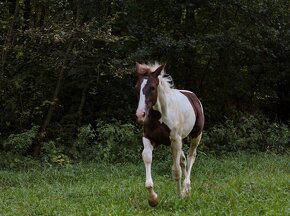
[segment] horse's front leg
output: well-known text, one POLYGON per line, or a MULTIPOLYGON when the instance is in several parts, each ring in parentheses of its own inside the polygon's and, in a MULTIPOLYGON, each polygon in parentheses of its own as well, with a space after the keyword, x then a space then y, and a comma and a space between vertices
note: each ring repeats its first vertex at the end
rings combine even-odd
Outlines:
POLYGON ((150 206, 154 207, 158 205, 159 202, 158 197, 153 188, 153 182, 151 173, 152 155, 153 147, 149 139, 148 139, 144 137, 142 138, 144 147, 142 154, 143 160, 145 165, 146 175, 146 179, 145 186, 149 193, 149 197, 148 201, 150 206))
POLYGON ((182 173, 180 161, 182 153, 182 140, 180 136, 173 136, 175 137, 171 137, 171 146, 173 158, 172 174, 174 179, 176 180, 177 186, 177 192, 180 197, 181 195, 181 177, 182 173))

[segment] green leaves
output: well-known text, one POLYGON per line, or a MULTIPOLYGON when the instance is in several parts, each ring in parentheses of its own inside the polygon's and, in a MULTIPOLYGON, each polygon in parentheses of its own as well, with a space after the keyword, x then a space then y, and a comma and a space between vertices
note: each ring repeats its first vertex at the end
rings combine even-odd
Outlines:
POLYGON ((42 125, 51 104, 55 107, 53 111, 45 142, 54 141, 63 147, 70 147, 74 139, 78 139, 78 128, 82 125, 94 125, 96 119, 109 122, 113 119, 118 119, 120 124, 133 122, 136 103, 133 86, 136 80, 133 70, 135 62, 159 61, 167 63, 167 72, 172 75, 177 88, 193 90, 202 100, 209 129, 225 119, 234 119, 236 111, 255 113, 264 113, 274 120, 278 119, 286 124, 290 117, 289 111, 290 107, 290 64, 289 0, 219 1, 175 1, 171 0, 125 1, 94 1, 42 0, 40 1, 19 1, 19 11, 14 20, 7 1, 0 2, 0 48, 1 52, 0 89, 0 130, 5 139, 11 134, 19 134, 31 129, 32 125, 42 125), (57 100, 52 102, 53 94, 61 68, 63 76, 57 100), (25 7, 30 10, 30 18, 24 16, 25 7), (61 136, 62 142, 55 141, 61 136))
POLYGON ((202 141, 205 149, 210 150, 217 152, 232 151, 236 152, 239 151, 263 151, 280 152, 284 152, 289 144, 289 138, 290 132, 287 126, 283 124, 271 123, 266 119, 262 116, 257 116, 257 117, 240 113, 241 114, 237 114, 234 120, 228 119, 223 123, 216 125, 205 132, 205 134, 202 141))
POLYGON ((11 151, 9 152, 24 154, 28 149, 32 143, 35 139, 36 138, 39 127, 40 126, 34 126, 29 130, 19 134, 11 134, 4 142, 2 148, 4 148, 5 151, 11 151))

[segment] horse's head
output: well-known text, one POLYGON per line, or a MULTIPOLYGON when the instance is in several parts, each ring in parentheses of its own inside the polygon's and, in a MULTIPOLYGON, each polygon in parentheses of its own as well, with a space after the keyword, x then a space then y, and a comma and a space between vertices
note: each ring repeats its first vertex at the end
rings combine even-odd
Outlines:
POLYGON ((159 82, 158 76, 160 75, 165 66, 166 65, 162 65, 157 68, 158 69, 152 70, 148 65, 140 64, 136 63, 136 71, 138 75, 138 80, 136 86, 137 96, 138 94, 139 100, 138 107, 136 112, 137 120, 140 124, 144 124, 144 122, 145 122, 150 109, 156 104, 158 96, 157 89, 159 82))

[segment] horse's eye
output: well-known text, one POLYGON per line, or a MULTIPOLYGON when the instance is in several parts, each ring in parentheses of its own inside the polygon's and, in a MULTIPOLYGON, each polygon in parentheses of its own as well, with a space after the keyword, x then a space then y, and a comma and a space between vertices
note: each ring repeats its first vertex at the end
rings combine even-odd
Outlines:
POLYGON ((154 86, 150 86, 150 90, 153 91, 155 90, 155 87, 154 86))

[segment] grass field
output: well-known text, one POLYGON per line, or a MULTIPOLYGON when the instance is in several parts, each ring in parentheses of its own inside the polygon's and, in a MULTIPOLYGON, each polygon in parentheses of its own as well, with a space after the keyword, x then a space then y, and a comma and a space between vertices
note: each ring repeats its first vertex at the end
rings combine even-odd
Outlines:
POLYGON ((145 175, 142 159, 134 164, 85 164, 71 165, 60 168, 34 168, 18 171, 14 170, 0 170, 0 215, 107 215, 244 215, 290 215, 290 176, 289 155, 261 154, 244 154, 216 157, 203 154, 199 155, 193 170, 192 181, 192 193, 189 198, 182 200, 177 197, 175 183, 171 177, 171 166, 169 162, 157 162, 153 164, 153 174, 156 191, 160 198, 160 204, 154 208, 149 207, 147 200, 147 192, 144 187, 145 175))

